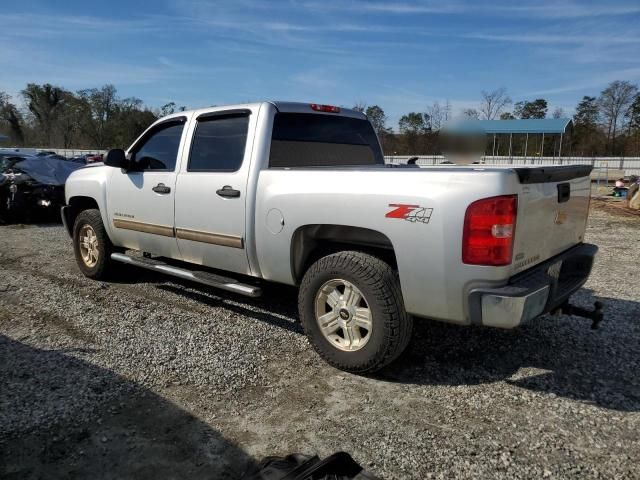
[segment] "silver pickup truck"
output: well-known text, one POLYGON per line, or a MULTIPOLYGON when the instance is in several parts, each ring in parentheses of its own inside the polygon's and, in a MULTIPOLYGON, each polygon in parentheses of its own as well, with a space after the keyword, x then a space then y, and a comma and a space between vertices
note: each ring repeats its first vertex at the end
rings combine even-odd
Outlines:
POLYGON ((583 242, 590 200, 590 166, 512 167, 444 165, 424 168, 386 165, 375 131, 362 113, 334 106, 280 102, 264 102, 180 112, 158 120, 137 139, 128 151, 110 150, 103 165, 86 167, 73 173, 67 181, 62 218, 73 242, 78 267, 88 278, 105 279, 119 261, 248 296, 260 296, 263 281, 299 286, 299 316, 311 344, 326 361, 340 369, 359 373, 376 371, 399 357, 411 338, 413 318, 428 318, 458 324, 512 328, 567 304, 569 296, 583 285, 589 275, 597 248, 583 242))

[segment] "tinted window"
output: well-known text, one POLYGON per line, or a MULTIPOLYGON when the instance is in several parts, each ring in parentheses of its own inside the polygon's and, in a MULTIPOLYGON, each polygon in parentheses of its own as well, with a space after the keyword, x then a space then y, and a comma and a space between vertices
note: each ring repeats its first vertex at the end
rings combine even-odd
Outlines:
POLYGON ((134 150, 134 160, 139 170, 163 170, 174 171, 184 123, 170 123, 161 126, 146 139, 142 145, 134 150))
POLYGON ((244 156, 247 134, 249 117, 245 114, 228 116, 215 116, 198 120, 198 122, 192 143, 188 167, 188 171, 236 171, 241 167, 244 156))
POLYGON ((291 113, 277 113, 274 120, 270 158, 270 167, 340 166, 350 166, 384 164, 384 159, 375 132, 368 121, 361 119, 328 115, 291 113))

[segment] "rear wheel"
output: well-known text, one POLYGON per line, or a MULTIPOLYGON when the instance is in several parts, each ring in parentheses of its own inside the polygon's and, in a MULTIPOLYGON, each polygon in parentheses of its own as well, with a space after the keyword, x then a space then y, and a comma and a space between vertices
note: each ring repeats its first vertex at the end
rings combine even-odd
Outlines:
POLYGON ((324 360, 339 369, 356 373, 369 373, 381 369, 399 356, 407 346, 412 330, 412 319, 405 311, 397 274, 388 264, 373 256, 357 251, 344 251, 321 258, 309 268, 303 279, 299 294, 299 308, 301 320, 307 335, 314 348, 324 360))
POLYGON ((75 255, 78 266, 84 275, 90 278, 99 280, 105 278, 111 271, 114 263, 111 259, 111 254, 114 250, 113 246, 106 233, 99 210, 95 209, 89 209, 81 212, 76 218, 73 231, 73 242, 75 255))

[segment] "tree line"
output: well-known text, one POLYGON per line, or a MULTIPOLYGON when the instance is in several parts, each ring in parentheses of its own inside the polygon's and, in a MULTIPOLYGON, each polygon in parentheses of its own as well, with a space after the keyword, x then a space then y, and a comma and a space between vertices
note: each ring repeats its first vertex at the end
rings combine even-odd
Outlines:
MULTIPOLYGON (((528 146, 523 134, 512 138, 512 151, 514 155, 522 155, 526 151, 531 155, 544 155, 603 156, 640 156, 640 92, 638 86, 627 81, 612 82, 596 96, 584 96, 577 105, 573 117, 573 128, 563 140, 562 150, 558 138, 548 137, 543 141, 534 137, 528 146)), ((360 101, 353 108, 365 113, 375 128, 383 145, 386 155, 435 155, 443 152, 443 140, 438 131, 454 116, 449 100, 442 103, 437 101, 421 112, 410 112, 400 117, 396 131, 389 127, 387 115, 379 105, 368 105, 360 101)), ((547 99, 541 98, 513 102, 504 86, 492 91, 482 91, 478 107, 464 109, 458 117, 469 119, 492 120, 566 118, 568 114, 558 107, 550 113, 547 99)), ((506 154, 508 140, 503 137, 497 140, 497 146, 488 138, 485 153, 506 154)))
MULTIPOLYGON (((22 107, 6 93, 0 91, 0 133, 7 135, 12 145, 58 148, 93 148, 126 147, 153 122, 162 116, 184 109, 171 102, 159 108, 151 108, 135 97, 120 98, 113 84, 74 92, 49 84, 30 83, 20 93, 22 107)), ((596 96, 584 96, 575 108, 572 131, 563 144, 562 154, 580 156, 640 156, 640 93, 638 86, 627 81, 613 81, 596 96)), ((443 153, 443 141, 439 131, 454 115, 449 101, 435 102, 421 111, 408 113, 401 116, 395 129, 391 127, 382 106, 357 103, 353 108, 366 114, 380 138, 386 155, 431 155, 443 153)), ((471 119, 505 119, 564 118, 567 114, 558 107, 550 113, 547 100, 543 98, 530 99, 513 102, 504 86, 491 91, 482 91, 477 107, 464 109, 456 116, 471 119)), ((528 145, 523 138, 513 138, 512 146, 513 155, 523 154, 529 146, 528 155, 560 153, 556 138, 548 138, 542 143, 528 145)), ((505 139, 500 138, 497 146, 487 141, 487 153, 505 153, 505 139)))
POLYGON ((8 136, 11 144, 17 146, 36 146, 54 148, 75 148, 104 149, 116 146, 121 147, 130 145, 149 125, 162 116, 173 113, 178 109, 173 101, 158 109, 153 109, 145 105, 142 100, 134 97, 120 98, 114 85, 106 85, 100 88, 85 89, 74 92, 49 84, 38 84, 30 83, 20 93, 25 107, 21 108, 5 93, 0 90, 0 132, 8 136))

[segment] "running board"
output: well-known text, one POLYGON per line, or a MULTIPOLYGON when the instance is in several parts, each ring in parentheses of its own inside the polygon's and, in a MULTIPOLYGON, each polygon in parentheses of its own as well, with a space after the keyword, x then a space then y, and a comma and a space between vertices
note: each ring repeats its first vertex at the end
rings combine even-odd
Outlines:
POLYGON ((261 288, 241 283, 236 280, 211 273, 203 271, 194 271, 169 265, 159 260, 155 259, 140 257, 133 257, 119 253, 111 253, 112 260, 159 272, 187 280, 193 281, 201 284, 251 297, 260 297, 262 293, 261 288))

